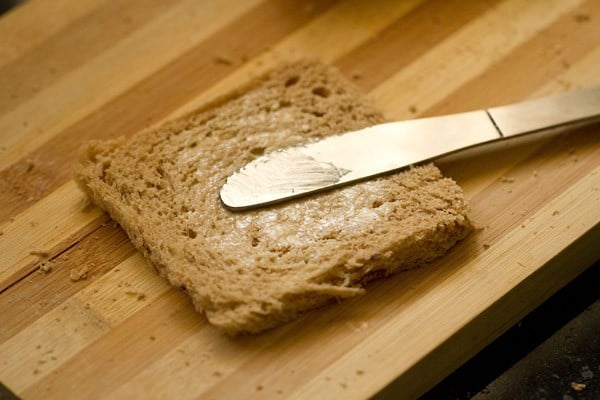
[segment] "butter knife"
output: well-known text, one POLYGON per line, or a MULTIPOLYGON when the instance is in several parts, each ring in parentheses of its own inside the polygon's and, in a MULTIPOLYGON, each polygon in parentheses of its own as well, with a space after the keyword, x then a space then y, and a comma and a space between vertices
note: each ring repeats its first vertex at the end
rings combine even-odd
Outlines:
POLYGON ((220 197, 224 205, 231 210, 242 210, 272 204, 396 170, 471 147, 565 125, 579 123, 590 123, 599 119, 600 115, 600 86, 498 107, 449 115, 380 124, 363 129, 329 137, 299 146, 282 149, 260 156, 229 177, 220 190, 220 197))

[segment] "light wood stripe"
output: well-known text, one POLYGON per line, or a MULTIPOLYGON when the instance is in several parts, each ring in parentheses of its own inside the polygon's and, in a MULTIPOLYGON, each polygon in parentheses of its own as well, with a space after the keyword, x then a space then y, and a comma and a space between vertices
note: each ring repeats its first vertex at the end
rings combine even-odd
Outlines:
POLYGON ((431 96, 442 98, 451 93, 470 79, 480 74, 501 59, 564 13, 572 9, 575 2, 570 3, 559 0, 544 2, 533 1, 525 4, 518 0, 508 0, 491 9, 433 48, 428 53, 397 73, 373 91, 375 100, 386 115, 391 119, 409 118, 411 114, 410 109, 415 106, 417 110, 427 109, 436 103, 431 100, 431 96), (512 20, 509 28, 505 23, 508 19, 512 20))
POLYGON ((161 0, 132 0, 125 2, 109 2, 97 9, 90 15, 83 17, 32 49, 8 65, 0 69, 0 90, 8 95, 0 97, 0 115, 5 114, 26 101, 36 93, 42 91, 71 71, 102 52, 170 8, 176 2, 161 0))
POLYGON ((80 357, 73 358, 22 392, 25 398, 45 398, 46 393, 52 393, 61 399, 97 398, 112 385, 119 384, 134 375, 148 363, 166 353, 181 340, 202 328, 205 323, 200 319, 185 318, 191 306, 187 297, 180 293, 171 292, 150 303, 141 311, 110 331, 100 340, 87 346, 80 357), (70 379, 86 379, 93 375, 98 376, 97 384, 84 387, 73 385, 65 385, 63 380, 66 375, 70 379), (128 366, 124 370, 111 368, 114 363, 124 363, 128 366), (88 357, 95 360, 94 364, 86 361, 88 357), (141 324, 145 325, 140 329, 141 324))
POLYGON ((67 77, 57 82, 11 112, 11 114, 0 117, 0 131, 4 132, 1 143, 6 149, 0 160, 0 169, 4 169, 25 155, 35 150, 69 126, 108 102, 194 46, 216 30, 239 17, 259 1, 247 1, 234 7, 238 2, 231 0, 225 1, 199 2, 195 0, 187 0, 175 5, 171 10, 130 35, 126 38, 80 67, 70 72, 67 77), (231 9, 226 18, 214 18, 218 15, 222 15, 225 9, 231 9), (126 69, 130 71, 127 75, 119 72, 126 69), (147 48, 152 48, 153 52, 148 52, 147 48))
POLYGON ((600 46, 597 47, 578 62, 570 66, 570 68, 557 75, 548 83, 541 88, 536 92, 535 96, 539 97, 562 91, 566 89, 574 89, 596 85, 600 85, 600 76, 597 72, 597 66, 600 65, 600 46))
MULTIPOLYGON (((585 1, 576 8, 559 16, 551 23, 528 40, 521 43, 479 75, 463 84, 455 91, 458 95, 452 95, 426 109, 425 115, 443 114, 495 106, 523 100, 535 94, 537 89, 555 76, 567 71, 600 44, 600 30, 587 23, 578 23, 574 17, 579 9, 596 14, 600 13, 600 1, 585 1), (535 70, 536 74, 524 75, 522 70, 535 70), (513 87, 515 82, 519 83, 518 88, 513 87)), ((600 82, 600 73, 586 82, 588 86, 594 82, 600 82)), ((563 92, 574 89, 564 85, 552 93, 563 92)))
MULTIPOLYGON (((3 382, 14 390, 20 392, 57 370, 79 352, 109 332, 113 326, 120 325, 138 312, 157 303, 158 299, 169 293, 168 299, 161 302, 172 303, 174 298, 182 304, 190 303, 182 295, 172 291, 164 281, 157 277, 154 271, 140 255, 136 253, 113 270, 48 312, 31 324, 27 328, 0 345, 0 353, 4 355, 1 361, 3 382), (138 300, 136 295, 127 295, 128 290, 146 294, 144 300, 138 300), (53 354, 57 360, 52 359, 53 354)), ((146 330, 137 328, 146 335, 146 330)), ((169 311, 162 311, 168 316, 169 311)))
POLYGON ((95 220, 75 232, 72 236, 82 238, 73 243, 66 241, 67 247, 57 256, 50 256, 45 263, 51 268, 47 273, 38 269, 41 262, 37 262, 31 266, 38 271, 26 274, 27 270, 21 271, 20 279, 15 280, 11 286, 2 291, 0 298, 0 313, 3 317, 0 326, 0 344, 13 336, 46 313, 65 301, 86 286, 91 284, 135 253, 135 249, 125 234, 115 222, 103 223, 98 227, 102 220, 107 221, 108 217, 103 215, 99 221, 95 220), (82 268, 86 268, 86 278, 75 283, 70 280, 72 271, 80 272, 82 268))
POLYGON ((376 3, 359 0, 352 0, 343 2, 312 21, 304 28, 287 36, 275 46, 207 89, 164 118, 171 119, 185 114, 218 97, 236 88, 242 82, 262 74, 284 61, 301 57, 316 57, 326 62, 330 62, 359 46, 395 20, 404 16, 420 4, 423 0, 408 0, 399 4, 392 0, 380 1, 376 3), (340 31, 332 30, 331 26, 340 26, 340 31))
POLYGON ((8 64, 40 43, 51 37, 74 21, 99 7, 109 0, 57 0, 53 1, 52 7, 48 7, 44 0, 34 0, 25 2, 15 9, 10 11, 10 14, 0 19, 0 35, 3 39, 0 43, 0 66, 8 64))
POLYGON ((52 250, 61 251, 55 247, 62 242, 73 243, 78 237, 77 233, 85 226, 101 216, 101 210, 94 207, 89 207, 89 201, 85 196, 76 186, 74 182, 70 181, 14 219, 0 226, 0 230, 3 234, 0 243, 0 254, 3 254, 3 259, 0 265, 0 291, 12 283, 8 279, 11 275, 38 260, 39 256, 30 254, 31 251, 48 252, 49 258, 57 254, 52 254, 52 250))
POLYGON ((467 3, 459 0, 435 0, 425 2, 401 19, 399 19, 357 49, 345 55, 336 61, 336 65, 349 77, 353 77, 356 84, 366 91, 371 91, 379 84, 422 56, 433 46, 456 33, 461 27, 496 5, 500 2, 496 0, 487 0, 467 3))
POLYGON ((147 388, 158 398, 167 398, 181 387, 187 387, 186 392, 181 394, 181 399, 194 399, 210 387, 223 380, 253 357, 258 356, 261 351, 270 352, 269 347, 273 341, 286 336, 294 329, 290 325, 250 340, 251 344, 237 343, 211 329, 205 329, 199 330, 150 366, 136 375, 129 381, 119 386, 115 386, 116 390, 107 393, 103 398, 110 399, 130 399, 138 394, 141 388, 147 388))

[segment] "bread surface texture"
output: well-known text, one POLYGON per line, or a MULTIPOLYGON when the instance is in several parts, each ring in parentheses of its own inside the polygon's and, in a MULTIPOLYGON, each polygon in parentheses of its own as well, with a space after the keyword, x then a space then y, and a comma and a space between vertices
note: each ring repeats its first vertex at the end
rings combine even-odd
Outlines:
POLYGON ((313 60, 303 60, 281 66, 237 91, 193 113, 155 128, 149 128, 130 137, 107 141, 92 141, 83 148, 75 175, 76 181, 94 202, 108 212, 124 229, 134 244, 173 286, 183 288, 190 295, 197 310, 203 312, 211 323, 229 334, 254 333, 289 321, 305 311, 337 299, 360 295, 367 280, 424 264, 442 255, 469 232, 471 226, 467 217, 467 207, 462 191, 454 181, 444 177, 434 165, 430 164, 274 206, 243 212, 233 212, 224 208, 219 199, 219 190, 228 176, 259 155, 286 146, 383 122, 383 117, 356 88, 332 68, 313 60))

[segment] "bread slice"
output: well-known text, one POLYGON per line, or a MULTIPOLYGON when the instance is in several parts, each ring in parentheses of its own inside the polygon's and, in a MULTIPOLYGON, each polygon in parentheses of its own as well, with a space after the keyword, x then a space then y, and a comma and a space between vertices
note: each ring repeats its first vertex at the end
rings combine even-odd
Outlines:
POLYGON ((443 177, 434 165, 430 164, 264 209, 234 213, 225 209, 218 198, 219 189, 229 175, 260 154, 285 146, 382 122, 383 118, 357 89, 331 68, 315 61, 304 60, 282 66, 234 93, 189 115, 156 128, 147 129, 127 139, 89 142, 82 152, 75 177, 82 189, 123 227, 135 245, 173 286, 184 288, 191 297, 196 308, 207 316, 210 323, 228 333, 258 332, 294 318, 304 311, 337 299, 361 294, 366 281, 428 262, 442 255, 470 231, 466 204, 461 190, 454 181, 443 177))

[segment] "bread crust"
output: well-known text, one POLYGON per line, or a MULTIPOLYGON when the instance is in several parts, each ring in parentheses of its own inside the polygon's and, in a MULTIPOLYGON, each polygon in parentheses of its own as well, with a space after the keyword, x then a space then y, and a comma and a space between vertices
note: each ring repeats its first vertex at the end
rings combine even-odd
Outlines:
POLYGON ((128 138, 89 142, 82 150, 74 177, 84 192, 122 226, 136 247, 174 287, 185 288, 197 309, 206 315, 210 323, 230 334, 259 332, 295 318, 305 311, 337 299, 363 294, 366 281, 426 263, 442 255, 471 230, 462 189, 432 164, 417 167, 267 208, 241 212, 231 212, 223 207, 218 196, 219 189, 229 175, 262 153, 314 139, 383 122, 383 117, 357 89, 332 68, 313 60, 301 60, 280 67, 220 99, 179 119, 140 132, 128 138))

